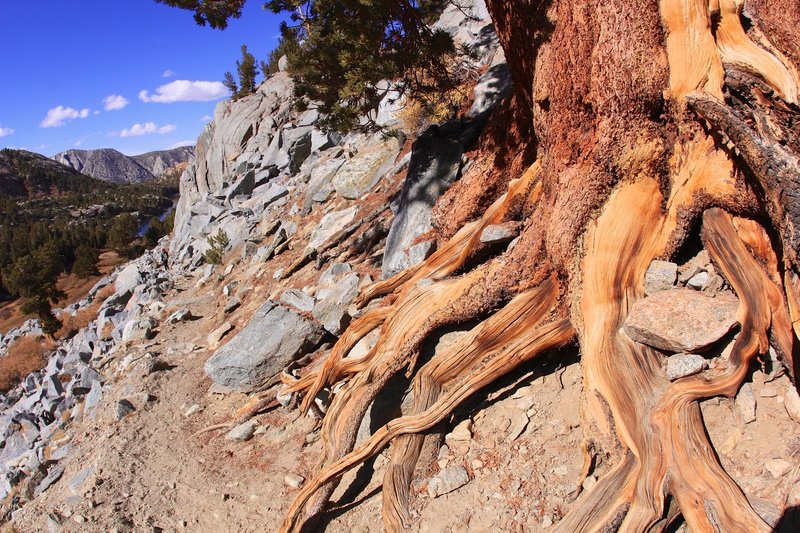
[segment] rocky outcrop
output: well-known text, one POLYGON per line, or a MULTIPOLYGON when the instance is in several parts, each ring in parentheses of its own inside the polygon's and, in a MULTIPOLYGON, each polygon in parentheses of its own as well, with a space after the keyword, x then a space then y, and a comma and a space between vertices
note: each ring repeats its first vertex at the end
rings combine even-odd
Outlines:
POLYGON ((162 174, 168 169, 182 163, 188 162, 194 156, 194 149, 190 147, 180 147, 171 150, 152 152, 130 157, 114 149, 80 150, 68 150, 55 155, 53 159, 77 171, 97 179, 123 184, 128 183, 141 183, 154 179, 162 174))
MULTIPOLYGON (((28 479, 28 493, 39 496, 58 480, 65 468, 57 463, 71 451, 72 446, 63 434, 73 422, 93 418, 106 390, 106 383, 100 369, 110 360, 125 355, 124 344, 130 342, 138 342, 148 337, 159 322, 164 306, 160 299, 172 286, 172 277, 166 271, 165 238, 156 248, 96 284, 84 299, 58 312, 75 313, 93 304, 101 289, 113 284, 115 292, 99 304, 97 318, 71 338, 61 343, 50 355, 46 367, 30 374, 17 386, 0 396, 0 499, 12 492, 17 484, 28 479)), ((6 333, 0 341, 0 357, 4 356, 9 345, 21 336, 36 336, 42 334, 35 319, 6 333)), ((128 366, 133 355, 126 355, 122 366, 128 366)))
POLYGON ((433 246, 432 240, 415 244, 416 239, 431 229, 431 211, 436 201, 460 175, 464 150, 475 138, 480 131, 478 125, 458 120, 439 126, 433 126, 414 142, 407 178, 404 183, 396 214, 387 238, 382 270, 383 276, 387 278, 408 267, 423 261, 429 254, 433 246))
POLYGON ((194 158, 195 151, 194 146, 181 146, 174 149, 149 152, 131 157, 147 170, 155 177, 159 177, 167 171, 183 163, 187 163, 194 158))
POLYGON ((214 382, 236 390, 251 391, 270 384, 278 373, 285 369, 295 358, 314 349, 320 342, 324 333, 319 325, 291 309, 273 301, 267 301, 255 314, 247 326, 214 354, 206 363, 204 368, 206 373, 214 382))
MULTIPOLYGON (((283 217, 310 214, 319 204, 336 200, 356 200, 379 187, 383 179, 394 176, 412 165, 397 214, 384 272, 395 271, 421 260, 430 249, 430 243, 409 251, 409 244, 430 228, 430 207, 459 175, 464 150, 479 132, 488 113, 509 92, 510 78, 483 1, 470 6, 446 9, 437 26, 454 36, 456 41, 476 54, 475 67, 487 69, 476 85, 474 105, 464 120, 433 127, 415 147, 414 155, 399 156, 405 138, 398 115, 404 104, 389 82, 384 82, 387 93, 372 120, 397 131, 394 137, 353 133, 344 136, 321 129, 319 113, 314 108, 301 112, 293 108, 293 83, 286 71, 277 72, 262 83, 254 93, 238 100, 219 102, 212 121, 197 140, 196 159, 181 176, 181 198, 176 210, 175 231, 170 250, 172 263, 186 269, 198 266, 207 247, 207 237, 221 229, 230 237, 232 250, 242 245, 256 251, 259 262, 279 254, 291 236, 275 229, 273 222, 283 217), (274 242, 270 245, 258 247, 266 238, 274 242), (277 197, 274 191, 287 191, 277 197)), ((332 237, 322 226, 302 248, 313 252, 325 243, 318 239, 332 237)))

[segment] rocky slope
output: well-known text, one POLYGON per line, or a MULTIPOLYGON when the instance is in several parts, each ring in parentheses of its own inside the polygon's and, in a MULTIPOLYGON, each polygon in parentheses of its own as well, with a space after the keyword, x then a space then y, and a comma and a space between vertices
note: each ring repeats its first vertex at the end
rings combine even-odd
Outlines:
MULTIPOLYGON (((330 135, 317 128, 315 111, 295 112, 291 106, 291 80, 284 72, 271 77, 249 98, 218 104, 214 120, 198 139, 196 160, 181 177, 181 195, 173 238, 103 281, 114 287, 93 323, 55 351, 48 365, 2 399, 0 468, 10 527, 20 531, 252 531, 275 530, 299 488, 314 474, 322 451, 318 419, 338 389, 321 391, 308 417, 297 417, 296 402, 277 382, 298 379, 320 364, 348 324, 385 305, 379 300, 360 310, 352 303, 373 282, 424 260, 436 247, 428 237, 432 204, 476 161, 475 140, 493 106, 508 87, 507 72, 481 3, 475 2, 472 20, 451 6, 438 24, 480 52, 473 105, 462 119, 393 138, 330 135), (231 238, 222 266, 203 265, 206 237, 221 229, 231 238)), ((569 347, 536 365, 526 366, 457 409, 454 417, 431 431, 412 484, 412 531, 543 531, 557 524, 582 492, 615 467, 614 457, 599 457, 584 471, 585 443, 580 406, 582 380, 577 349, 569 347)), ((800 504, 800 440, 800 397, 768 353, 761 368, 755 369, 735 400, 713 399, 700 404, 725 468, 742 484, 759 513, 777 527, 785 507, 800 504)), ((647 293, 624 327, 643 342, 657 347, 671 380, 723 366, 738 331, 730 287, 702 249, 681 264, 654 261, 647 273, 647 293), (691 305, 691 313, 667 312, 691 305)), ((386 450, 358 471, 346 474, 333 499, 338 505, 325 519, 326 531, 382 531, 380 486, 390 452, 386 450)), ((517 245, 515 225, 488 226, 480 235, 488 254, 517 245)), ((464 324, 439 332, 421 348, 424 361, 457 342, 472 325, 464 324)), ((358 437, 360 443, 391 416, 389 399, 379 398, 369 411, 358 437)), ((367 356, 377 340, 377 328, 345 354, 352 362, 367 356)), ((397 103, 386 100, 377 117, 386 124, 400 125, 397 103)), ((15 337, 36 332, 32 322, 0 339, 0 355, 15 337)), ((407 394, 408 380, 398 379, 391 389, 395 401, 407 394)), ((71 311, 90 305, 101 285, 71 311)))
POLYGON ((112 149, 82 150, 68 150, 55 155, 53 159, 82 173, 101 180, 117 183, 142 183, 158 177, 167 170, 181 163, 188 162, 194 155, 194 147, 181 147, 170 150, 151 152, 135 156, 127 156, 116 150, 112 149))

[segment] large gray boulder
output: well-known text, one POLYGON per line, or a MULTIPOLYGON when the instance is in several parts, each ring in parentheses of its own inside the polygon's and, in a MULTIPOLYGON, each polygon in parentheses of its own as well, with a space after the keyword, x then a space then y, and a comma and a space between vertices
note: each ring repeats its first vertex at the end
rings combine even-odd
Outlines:
POLYGON ((355 156, 345 162, 332 178, 332 186, 341 197, 349 199, 357 199, 374 187, 383 176, 391 170, 400 151, 401 144, 397 138, 391 138, 384 140, 375 140, 361 149, 355 156))
POLYGON ((247 392, 270 385, 281 371, 295 359, 317 347, 324 336, 324 330, 318 323, 270 299, 256 312, 248 325, 229 342, 217 351, 205 364, 204 369, 206 373, 214 382, 236 390, 247 392))
POLYGON ((116 293, 121 294, 128 292, 132 292, 134 288, 143 282, 143 276, 139 266, 136 262, 132 262, 123 269, 117 276, 115 284, 116 293))
POLYGON ((453 121, 442 126, 432 126, 414 142, 408 173, 400 198, 399 207, 387 238, 382 268, 383 278, 388 278, 399 272, 424 260, 430 252, 432 243, 424 242, 411 246, 417 238, 431 229, 431 210, 437 200, 459 176, 462 158, 465 148, 474 138, 478 129, 473 126, 467 127, 460 121, 453 121))

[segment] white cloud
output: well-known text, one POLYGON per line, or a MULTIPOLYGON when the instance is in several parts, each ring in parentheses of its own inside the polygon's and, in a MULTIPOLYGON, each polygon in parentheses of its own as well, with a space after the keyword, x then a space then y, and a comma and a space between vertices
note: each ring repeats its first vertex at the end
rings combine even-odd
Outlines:
POLYGON ((176 148, 186 146, 193 146, 195 145, 195 141, 189 140, 183 140, 185 141, 181 141, 177 142, 170 146, 170 148, 176 148))
POLYGON ((147 122, 143 124, 137 123, 130 127, 119 132, 119 136, 124 138, 129 137, 141 136, 155 134, 166 134, 174 131, 177 129, 175 125, 170 124, 159 127, 153 122, 147 122))
POLYGON ((139 92, 139 99, 145 102, 169 103, 185 101, 211 101, 223 98, 229 96, 229 91, 221 82, 215 81, 199 81, 177 80, 156 88, 156 93, 151 96, 147 90, 143 90, 139 92))
POLYGON ((106 111, 120 110, 125 108, 129 102, 127 99, 120 95, 109 95, 103 99, 103 104, 106 111))
POLYGON ((165 78, 171 78, 175 76, 176 74, 175 72, 169 69, 167 69, 162 73, 162 77, 165 78))
POLYGON ((205 116, 201 117, 201 122, 208 123, 206 122, 210 122, 213 120, 213 116, 209 115, 203 115, 205 116))
POLYGON ((0 138, 12 135, 15 131, 14 129, 10 128, 8 128, 0 127, 0 138))
POLYGON ((83 140, 78 140, 73 143, 73 147, 77 148, 81 146, 83 144, 83 140))
POLYGON ((89 117, 90 110, 88 109, 77 110, 70 107, 65 107, 61 105, 49 110, 46 116, 40 124, 40 127, 44 128, 57 127, 63 126, 68 121, 79 118, 83 119, 89 117))

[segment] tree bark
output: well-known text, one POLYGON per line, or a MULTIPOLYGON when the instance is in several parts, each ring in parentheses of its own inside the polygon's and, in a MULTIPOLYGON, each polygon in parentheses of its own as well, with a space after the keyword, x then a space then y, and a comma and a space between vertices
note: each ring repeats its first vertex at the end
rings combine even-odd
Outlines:
POLYGON ((752 360, 773 345, 791 372, 800 318, 799 244, 800 234, 798 69, 800 65, 800 2, 773 0, 550 0, 487 0, 515 82, 513 100, 503 116, 513 118, 513 127, 489 129, 482 146, 496 148, 445 195, 438 206, 439 249, 428 261, 364 291, 360 303, 391 293, 390 304, 369 312, 346 332, 322 369, 291 386, 305 393, 304 410, 320 389, 345 379, 347 385, 335 396, 323 426, 325 456, 322 471, 303 488, 288 514, 282 530, 292 532, 324 508, 339 475, 396 441, 384 486, 385 528, 398 532, 408 523, 408 485, 419 455, 421 432, 437 423, 471 393, 546 350, 576 340, 580 342, 589 445, 617 457, 616 467, 575 503, 558 528, 563 531, 660 530, 667 526, 667 501, 672 498, 692 531, 769 531, 719 462, 705 431, 697 401, 710 397, 735 395, 752 360), (708 377, 668 381, 654 349, 629 339, 622 327, 632 303, 643 296, 643 276, 652 259, 673 257, 698 231, 713 260, 739 297, 741 331, 725 368, 708 377), (392 375, 403 370, 413 376, 414 412, 389 423, 354 451, 355 433, 369 403, 392 375), (471 270, 469 259, 481 251, 478 237, 485 226, 512 219, 525 223, 518 244, 510 250, 471 270), (461 342, 417 368, 418 349, 427 334, 444 325, 484 318, 461 342), (347 360, 346 352, 374 327, 382 327, 378 345, 360 361, 347 360))

